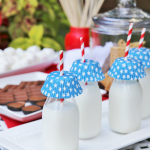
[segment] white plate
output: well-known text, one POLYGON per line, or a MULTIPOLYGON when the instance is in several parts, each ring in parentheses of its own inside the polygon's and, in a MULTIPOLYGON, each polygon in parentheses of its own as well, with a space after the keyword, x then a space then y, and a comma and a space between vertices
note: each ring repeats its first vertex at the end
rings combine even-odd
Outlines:
MULTIPOLYGON (((29 73, 7 77, 0 79, 0 88, 2 88, 9 84, 13 84, 15 85, 20 84, 21 81, 30 81, 45 80, 48 74, 40 72, 32 72, 34 73, 29 73)), ((9 110, 7 107, 8 106, 4 106, 0 105, 0 114, 2 114, 16 120, 23 122, 27 122, 37 119, 41 118, 42 114, 42 110, 26 115, 21 111, 16 112, 14 111, 9 110)), ((31 105, 30 102, 27 102, 26 105, 31 105)))
MULTIPOLYGON (((119 134, 111 131, 108 124, 108 101, 103 101, 105 102, 102 102, 103 107, 102 120, 102 124, 101 133, 96 137, 92 139, 86 140, 80 140, 79 143, 79 150, 114 150, 119 149, 138 142, 148 138, 150 137, 150 117, 142 121, 142 123, 140 129, 136 131, 129 134, 119 134)), ((40 120, 29 123, 16 127, 0 132, 0 145, 5 147, 9 149, 10 150, 42 150, 41 133, 42 120, 40 120)))
POLYGON ((54 53, 56 54, 50 59, 46 61, 34 64, 27 67, 22 68, 14 70, 8 71, 4 73, 2 73, 0 74, 0 78, 14 75, 26 73, 37 71, 44 71, 44 69, 45 69, 52 64, 57 62, 57 61, 59 57, 58 58, 58 53, 54 53))
MULTIPOLYGON (((9 84, 20 84, 21 81, 30 81, 45 80, 48 74, 40 72, 32 72, 34 73, 29 73, 7 77, 0 79, 0 88, 2 88, 9 84)), ((2 114, 16 120, 23 122, 27 122, 37 119, 41 118, 42 114, 42 110, 26 115, 21 111, 16 112, 14 111, 9 110, 7 107, 8 106, 4 106, 0 105, 0 114, 2 114)), ((104 94, 107 92, 105 90, 101 90, 101 93, 104 94)), ((31 103, 29 102, 27 102, 26 105, 31 105, 31 103)))

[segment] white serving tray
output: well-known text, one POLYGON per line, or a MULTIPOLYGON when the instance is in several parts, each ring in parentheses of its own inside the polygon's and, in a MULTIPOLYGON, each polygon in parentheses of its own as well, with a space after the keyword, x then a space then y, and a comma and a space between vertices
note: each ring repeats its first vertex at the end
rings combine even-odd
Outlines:
POLYGON ((26 73, 38 71, 43 71, 49 66, 54 63, 57 63, 59 59, 59 57, 58 53, 55 53, 53 57, 50 59, 46 61, 34 64, 27 67, 22 68, 14 70, 11 70, 4 73, 0 73, 0 78, 6 77, 9 76, 21 74, 26 73))
MULTIPOLYGON (((102 118, 102 124, 101 133, 96 137, 92 139, 86 140, 79 140, 79 150, 116 150, 141 141, 150 137, 150 117, 142 121, 141 128, 137 131, 133 132, 129 134, 119 134, 111 131, 108 124, 108 101, 103 101, 105 102, 102 102, 103 109, 102 118)), ((40 120, 29 123, 16 127, 0 132, 0 145, 10 150, 42 150, 41 133, 42 120, 40 120)))
MULTIPOLYGON (((9 84, 20 84, 21 81, 30 81, 45 80, 48 74, 40 72, 31 72, 33 73, 29 73, 18 75, 13 76, 9 77, 1 78, 0 81, 0 88, 2 88, 9 84)), ((0 105, 0 114, 2 114, 11 118, 17 120, 21 122, 27 122, 41 118, 42 114, 42 110, 40 110, 36 112, 26 115, 21 111, 16 112, 14 111, 9 110, 7 107, 8 106, 4 106, 0 105)), ((101 93, 104 94, 107 92, 105 90, 101 90, 101 93)), ((31 103, 29 102, 27 102, 26 105, 31 105, 31 103)))
MULTIPOLYGON (((30 81, 45 80, 48 74, 40 72, 31 72, 33 73, 29 73, 18 75, 13 76, 9 77, 1 78, 0 81, 0 88, 2 88, 9 84, 13 84, 15 85, 20 84, 21 81, 30 81)), ((13 119, 23 122, 27 122, 37 119, 41 118, 42 114, 42 110, 40 110, 36 112, 26 115, 21 111, 16 112, 14 111, 9 110, 7 107, 8 106, 4 106, 0 105, 0 114, 2 114, 13 119)), ((31 105, 30 102, 27 102, 26 105, 31 105)))

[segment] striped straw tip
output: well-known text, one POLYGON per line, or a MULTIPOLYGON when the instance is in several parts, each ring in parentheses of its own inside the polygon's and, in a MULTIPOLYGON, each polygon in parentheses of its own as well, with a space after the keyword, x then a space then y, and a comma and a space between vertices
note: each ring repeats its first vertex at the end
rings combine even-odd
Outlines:
POLYGON ((127 60, 127 58, 129 50, 131 39, 133 26, 133 23, 130 23, 129 28, 127 39, 126 49, 125 52, 125 60, 127 60))
POLYGON ((139 50, 143 45, 144 38, 146 30, 146 28, 143 28, 141 32, 141 35, 139 43, 139 48, 138 46, 139 50))
POLYGON ((135 23, 130 23, 130 27, 133 27, 133 24, 135 23))
POLYGON ((63 50, 60 50, 60 55, 59 53, 60 60, 59 64, 60 62, 60 75, 62 76, 64 73, 63 68, 64 70, 63 63, 63 50))
POLYGON ((143 28, 142 31, 145 32, 146 30, 146 28, 143 28))
POLYGON ((58 51, 61 53, 64 51, 62 50, 58 51))
POLYGON ((80 40, 84 39, 82 38, 84 37, 80 37, 80 40))

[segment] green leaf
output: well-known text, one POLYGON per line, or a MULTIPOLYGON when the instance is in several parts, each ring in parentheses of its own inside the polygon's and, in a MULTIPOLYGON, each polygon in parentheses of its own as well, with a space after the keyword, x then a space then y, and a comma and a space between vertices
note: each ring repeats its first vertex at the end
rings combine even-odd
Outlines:
POLYGON ((50 20, 53 21, 55 20, 55 14, 52 8, 49 7, 48 9, 50 20))
POLYGON ((43 38, 44 29, 42 25, 37 25, 33 26, 29 32, 29 34, 28 34, 31 39, 37 40, 41 40, 42 36, 43 38))
POLYGON ((29 43, 29 39, 27 38, 21 37, 19 38, 18 38, 12 41, 9 45, 10 47, 14 47, 16 49, 19 47, 26 50, 28 47, 34 45, 31 43, 29 43))
POLYGON ((59 43, 58 43, 54 40, 50 38, 46 37, 44 38, 42 38, 41 43, 42 41, 42 46, 45 47, 52 48, 58 51, 62 49, 59 43))
POLYGON ((36 10, 36 8, 38 5, 38 1, 36 0, 26 0, 26 3, 25 10, 31 14, 32 16, 36 10))
POLYGON ((59 35, 55 37, 55 40, 60 44, 63 49, 65 49, 64 46, 64 36, 59 35))
POLYGON ((50 3, 58 3, 58 1, 56 0, 49 0, 50 3))
POLYGON ((17 5, 17 9, 20 11, 21 10, 25 7, 26 3, 26 1, 22 0, 18 0, 17 5))
POLYGON ((42 23, 42 24, 44 28, 44 36, 47 36, 50 37, 48 36, 55 37, 57 34, 58 29, 56 28, 57 27, 51 24, 51 26, 49 26, 49 24, 45 22, 42 23))
POLYGON ((8 31, 11 38, 14 39, 19 37, 23 37, 24 35, 23 31, 19 26, 19 24, 15 23, 11 23, 8 28, 8 31))
POLYGON ((3 4, 1 12, 2 16, 2 18, 7 18, 11 16, 16 15, 18 12, 17 5, 17 1, 15 0, 5 0, 3 4))
POLYGON ((61 7, 57 4, 58 5, 54 5, 53 7, 55 11, 60 11, 61 9, 61 7))
POLYGON ((39 6, 38 5, 38 1, 36 0, 28 0, 29 4, 35 7, 39 6))
POLYGON ((31 29, 36 23, 36 20, 32 17, 34 16, 24 16, 26 17, 22 18, 22 21, 21 28, 24 32, 28 34, 31 29))

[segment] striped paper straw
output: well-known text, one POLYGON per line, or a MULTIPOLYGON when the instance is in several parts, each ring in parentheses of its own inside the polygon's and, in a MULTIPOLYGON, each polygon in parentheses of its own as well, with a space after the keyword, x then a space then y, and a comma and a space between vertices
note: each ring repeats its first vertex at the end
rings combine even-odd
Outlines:
POLYGON ((146 30, 146 28, 143 28, 141 33, 140 42, 139 40, 139 45, 138 49, 140 49, 142 47, 143 43, 146 30))
MULTIPOLYGON (((63 50, 61 50, 59 55, 60 57, 60 76, 63 76, 64 74, 63 61, 63 50)), ((64 99, 60 99, 60 103, 62 104, 61 107, 62 109, 64 99)))
POLYGON ((63 65, 63 50, 61 50, 59 55, 60 57, 60 76, 63 76, 64 75, 64 71, 63 68, 64 70, 63 65))
POLYGON ((128 34, 126 47, 125 54, 125 60, 127 60, 129 50, 131 39, 133 26, 133 23, 130 23, 129 28, 128 34))
POLYGON ((82 58, 82 62, 85 62, 85 58, 84 45, 84 41, 83 37, 80 38, 81 46, 81 52, 82 58))
MULTIPOLYGON (((81 46, 81 52, 82 58, 82 62, 85 62, 85 58, 84 45, 84 41, 83 37, 80 38, 81 46)), ((88 85, 87 81, 85 84, 86 85, 88 85)))

